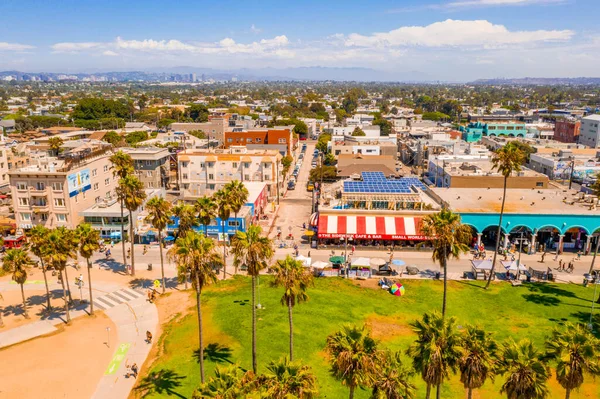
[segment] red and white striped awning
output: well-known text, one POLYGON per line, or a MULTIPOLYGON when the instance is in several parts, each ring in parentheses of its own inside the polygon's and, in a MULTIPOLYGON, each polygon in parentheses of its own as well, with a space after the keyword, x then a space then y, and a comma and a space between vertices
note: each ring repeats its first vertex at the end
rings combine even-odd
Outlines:
POLYGON ((319 214, 317 211, 310 216, 309 223, 309 225, 314 227, 318 226, 319 214))
POLYGON ((414 217, 392 216, 361 216, 329 215, 320 215, 318 223, 318 238, 343 238, 347 236, 356 239, 406 240, 425 240, 430 239, 421 233, 421 218, 414 217))

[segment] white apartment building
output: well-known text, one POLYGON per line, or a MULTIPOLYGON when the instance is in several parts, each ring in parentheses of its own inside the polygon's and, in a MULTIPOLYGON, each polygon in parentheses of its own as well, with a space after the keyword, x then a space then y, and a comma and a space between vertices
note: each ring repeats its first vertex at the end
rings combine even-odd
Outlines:
POLYGON ((600 147, 600 115, 591 115, 581 119, 580 134, 578 140, 580 144, 583 144, 593 148, 597 148, 600 147))
POLYGON ((357 127, 361 128, 367 137, 380 137, 380 126, 376 125, 356 125, 352 126, 348 126, 332 127, 332 136, 351 136, 355 129, 357 127))
POLYGON ((110 145, 106 143, 106 146, 100 146, 92 151, 80 152, 75 149, 61 155, 69 155, 64 159, 59 159, 52 157, 41 158, 27 166, 8 172, 17 229, 26 230, 40 224, 50 228, 62 226, 74 228, 83 221, 81 212, 96 203, 112 199, 116 197, 115 189, 117 185, 117 180, 111 173, 109 157, 113 154, 110 145))
POLYGON ((252 150, 239 146, 233 146, 224 150, 205 151, 201 150, 185 150, 178 154, 179 185, 182 197, 186 199, 193 199, 212 194, 220 189, 227 183, 233 180, 239 180, 243 182, 266 182, 269 197, 274 198, 277 194, 277 184, 279 184, 279 191, 283 186, 283 178, 281 161, 282 157, 277 150, 252 150))

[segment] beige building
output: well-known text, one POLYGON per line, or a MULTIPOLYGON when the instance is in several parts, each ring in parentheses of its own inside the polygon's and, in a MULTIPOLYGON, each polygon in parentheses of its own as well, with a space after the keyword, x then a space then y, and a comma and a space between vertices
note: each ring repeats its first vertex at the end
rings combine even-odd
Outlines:
POLYGON ((169 126, 170 130, 174 131, 183 132, 187 132, 199 130, 203 131, 209 139, 214 140, 218 140, 218 142, 222 144, 224 139, 224 133, 228 126, 228 118, 213 118, 210 122, 194 123, 173 123, 169 126))
POLYGON ((277 186, 279 182, 279 192, 283 186, 283 180, 281 160, 282 158, 278 151, 272 150, 249 150, 244 147, 237 147, 233 146, 225 150, 202 151, 196 150, 188 150, 178 153, 179 185, 183 199, 192 199, 211 194, 220 189, 227 183, 233 180, 239 180, 243 182, 266 182, 269 198, 275 198, 277 194, 277 186))
POLYGON ((61 160, 54 157, 46 157, 37 159, 29 165, 9 172, 10 186, 17 228, 25 231, 35 225, 43 225, 49 228, 54 228, 60 226, 75 228, 83 219, 80 213, 94 204, 116 198, 115 189, 118 181, 112 175, 109 158, 112 154, 111 146, 107 144, 98 146, 92 150, 83 152, 75 149, 63 154, 69 157, 61 160))
POLYGON ((145 189, 149 189, 166 187, 169 182, 170 160, 169 162, 170 155, 169 150, 165 148, 149 147, 140 147, 138 148, 124 148, 123 151, 130 155, 134 162, 134 167, 136 175, 143 184, 145 189))

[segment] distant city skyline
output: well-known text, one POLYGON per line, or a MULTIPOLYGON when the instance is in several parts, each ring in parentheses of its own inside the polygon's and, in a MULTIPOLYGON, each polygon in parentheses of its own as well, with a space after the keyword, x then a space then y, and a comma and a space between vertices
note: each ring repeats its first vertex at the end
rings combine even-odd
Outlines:
POLYGON ((224 70, 311 67, 364 68, 379 70, 399 80, 418 74, 424 80, 469 81, 481 78, 508 77, 559 77, 598 76, 600 63, 600 32, 595 17, 600 9, 598 0, 460 0, 402 1, 376 0, 368 2, 340 1, 301 1, 288 4, 269 0, 254 4, 231 1, 218 3, 186 0, 173 3, 171 9, 165 9, 165 3, 152 0, 119 2, 114 0, 97 3, 66 0, 55 2, 31 0, 25 7, 22 1, 4 0, 0 28, 0 70, 16 70, 28 72, 79 72, 145 70, 186 66, 224 70))

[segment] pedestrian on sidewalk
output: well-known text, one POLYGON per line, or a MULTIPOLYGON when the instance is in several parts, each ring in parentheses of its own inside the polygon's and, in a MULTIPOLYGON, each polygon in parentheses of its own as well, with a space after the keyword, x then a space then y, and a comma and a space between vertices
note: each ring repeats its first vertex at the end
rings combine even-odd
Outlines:
POLYGON ((581 260, 582 252, 580 249, 577 253, 577 260, 581 260))
POLYGON ((138 367, 136 363, 135 363, 131 366, 131 370, 133 374, 134 378, 137 378, 138 374, 138 367))

